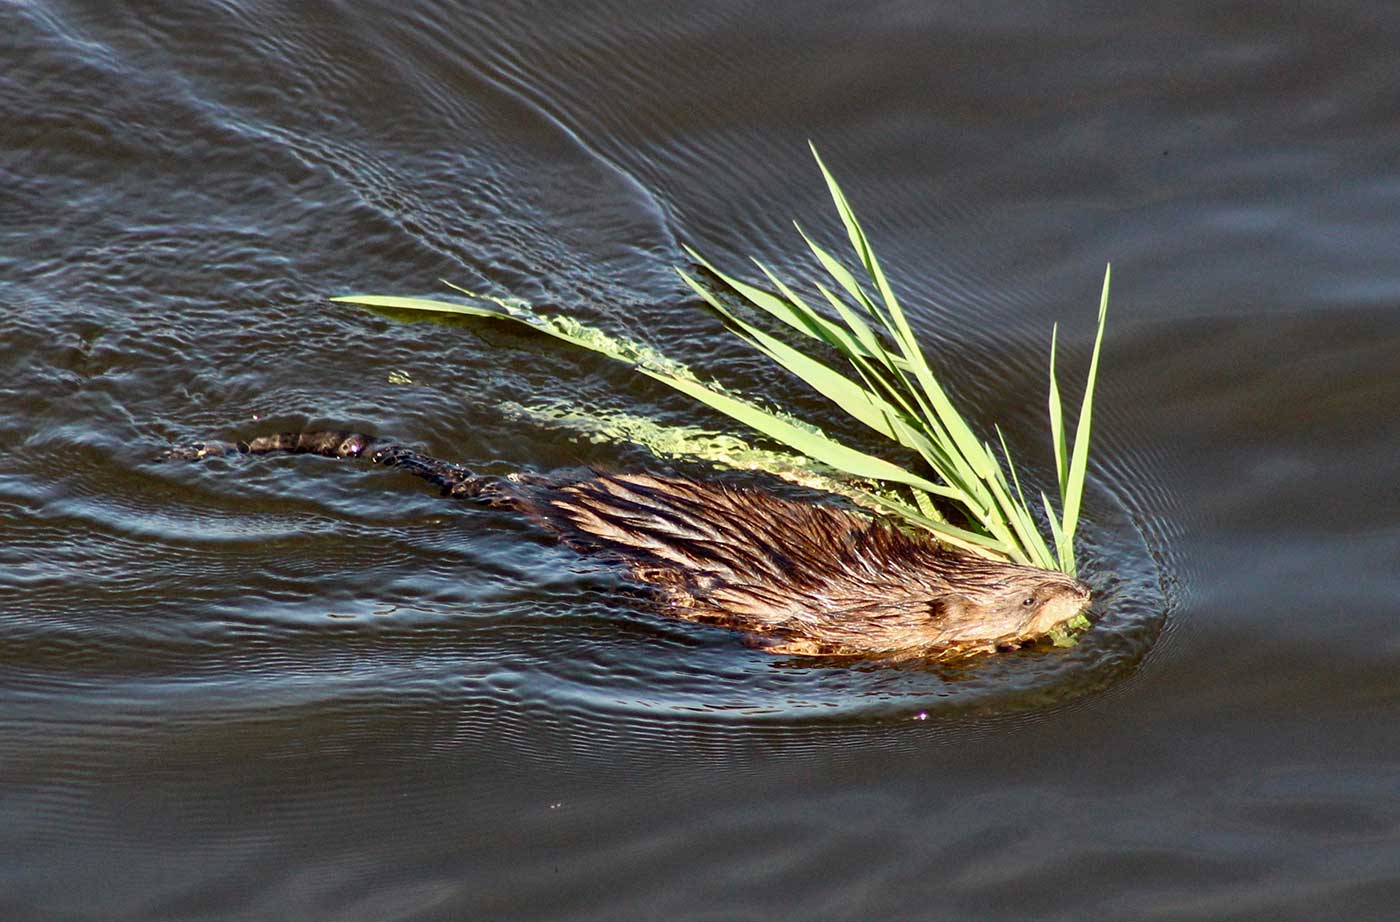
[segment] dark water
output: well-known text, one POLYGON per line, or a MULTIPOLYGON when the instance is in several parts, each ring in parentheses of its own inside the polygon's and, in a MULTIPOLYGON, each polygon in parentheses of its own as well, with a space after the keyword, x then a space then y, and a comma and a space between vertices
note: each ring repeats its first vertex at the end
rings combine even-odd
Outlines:
POLYGON ((1391 919, 1400 900, 1400 411, 1400 73, 1395 56, 1400 9, 1382 4, 1173 4, 1124 11, 1062 4, 526 3, 46 2, 0 4, 0 918, 13 920, 344 919, 1391 919), (551 343, 482 324, 404 324, 324 303, 343 291, 439 292, 438 278, 530 300, 672 348, 691 363, 820 415, 823 409, 727 340, 670 273, 690 241, 734 267, 746 253, 794 270, 793 216, 835 247, 840 237, 804 142, 817 141, 862 214, 932 353, 977 413, 999 420, 1043 478, 1043 359, 1050 323, 1061 320, 1069 364, 1082 374, 1103 263, 1116 266, 1084 549, 1099 596, 1094 630, 1074 650, 1022 653, 961 668, 815 667, 750 651, 728 633, 662 619, 605 567, 577 559, 504 514, 450 505, 404 475, 305 458, 151 464, 170 442, 328 423, 385 433, 483 469, 658 466, 645 452, 515 420, 501 406, 566 401, 697 425, 718 420, 616 368, 551 343))

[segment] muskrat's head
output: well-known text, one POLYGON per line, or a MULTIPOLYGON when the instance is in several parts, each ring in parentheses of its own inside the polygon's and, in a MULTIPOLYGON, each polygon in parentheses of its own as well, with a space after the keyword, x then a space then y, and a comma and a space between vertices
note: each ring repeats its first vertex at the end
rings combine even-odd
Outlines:
POLYGON ((997 565, 993 578, 978 579, 963 591, 954 591, 938 601, 935 620, 940 634, 940 642, 954 648, 985 649, 1017 644, 1041 638, 1082 612, 1090 602, 1090 591, 1085 584, 1067 574, 1019 565, 997 565))

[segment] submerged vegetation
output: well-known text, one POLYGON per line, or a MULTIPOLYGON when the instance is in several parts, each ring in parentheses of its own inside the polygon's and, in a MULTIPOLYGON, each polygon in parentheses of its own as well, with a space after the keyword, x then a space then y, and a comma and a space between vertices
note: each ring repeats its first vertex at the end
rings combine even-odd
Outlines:
POLYGON ((997 447, 977 433, 956 408, 924 355, 865 234, 840 187, 813 149, 860 269, 861 279, 798 227, 798 231, 826 278, 809 282, 820 300, 811 303, 761 262, 753 260, 769 287, 761 287, 725 274, 688 246, 686 251, 707 274, 704 283, 682 269, 678 275, 742 339, 815 389, 853 418, 922 461, 920 470, 906 468, 831 438, 818 427, 698 377, 688 367, 647 346, 613 337, 564 315, 541 315, 522 302, 481 295, 450 285, 474 303, 391 296, 356 295, 333 299, 365 306, 505 319, 625 363, 797 452, 800 458, 770 452, 773 465, 810 472, 826 488, 846 477, 857 486, 838 490, 934 533, 941 540, 980 554, 1075 574, 1074 544, 1087 470, 1094 388, 1105 326, 1110 276, 1106 270, 1098 314, 1098 326, 1082 401, 1072 439, 1063 413, 1056 372, 1057 329, 1052 332, 1049 357, 1049 426, 1059 497, 1058 510, 1044 491, 1038 491, 1038 506, 1028 500, 1002 430, 993 424, 997 447), (780 337, 751 319, 741 306, 767 315, 796 336, 780 337), (825 357, 843 358, 845 369, 834 368, 825 357))

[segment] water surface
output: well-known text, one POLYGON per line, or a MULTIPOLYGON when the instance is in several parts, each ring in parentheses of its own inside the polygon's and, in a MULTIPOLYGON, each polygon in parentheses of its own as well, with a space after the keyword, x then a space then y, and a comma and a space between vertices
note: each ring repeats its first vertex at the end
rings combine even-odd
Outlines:
POLYGON ((1236 919, 1391 918, 1400 888, 1400 630, 1397 609, 1400 296, 1396 14, 1377 4, 1181 5, 1110 13, 1085 5, 578 3, 46 3, 0 5, 0 528, 0 915, 7 919, 1236 919), (823 666, 765 656, 724 631, 665 619, 606 565, 577 558, 507 514, 447 503, 407 475, 304 457, 154 464, 171 442, 329 424, 387 434, 483 470, 664 467, 643 450, 520 420, 505 407, 568 402, 718 428, 723 421, 599 359, 489 323, 403 323, 325 302, 344 291, 441 292, 440 279, 570 312, 820 418, 827 410, 726 337, 671 272, 690 242, 734 269, 750 253, 789 273, 804 272, 790 218, 836 248, 841 233, 805 147, 816 140, 862 215, 933 358, 979 418, 1000 420, 1033 477, 1045 482, 1043 354, 1058 319, 1068 369, 1082 375, 1104 263, 1116 271, 1084 538, 1096 625, 1073 650, 1032 650, 957 667, 823 666))

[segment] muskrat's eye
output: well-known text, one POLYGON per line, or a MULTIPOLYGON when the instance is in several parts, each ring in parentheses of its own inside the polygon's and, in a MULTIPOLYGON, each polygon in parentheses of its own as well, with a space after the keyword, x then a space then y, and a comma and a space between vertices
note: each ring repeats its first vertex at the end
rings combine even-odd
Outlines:
POLYGON ((1030 607, 1035 604, 1036 600, 1034 596, 1028 596, 1024 598, 1021 604, 1026 607, 1030 607))

